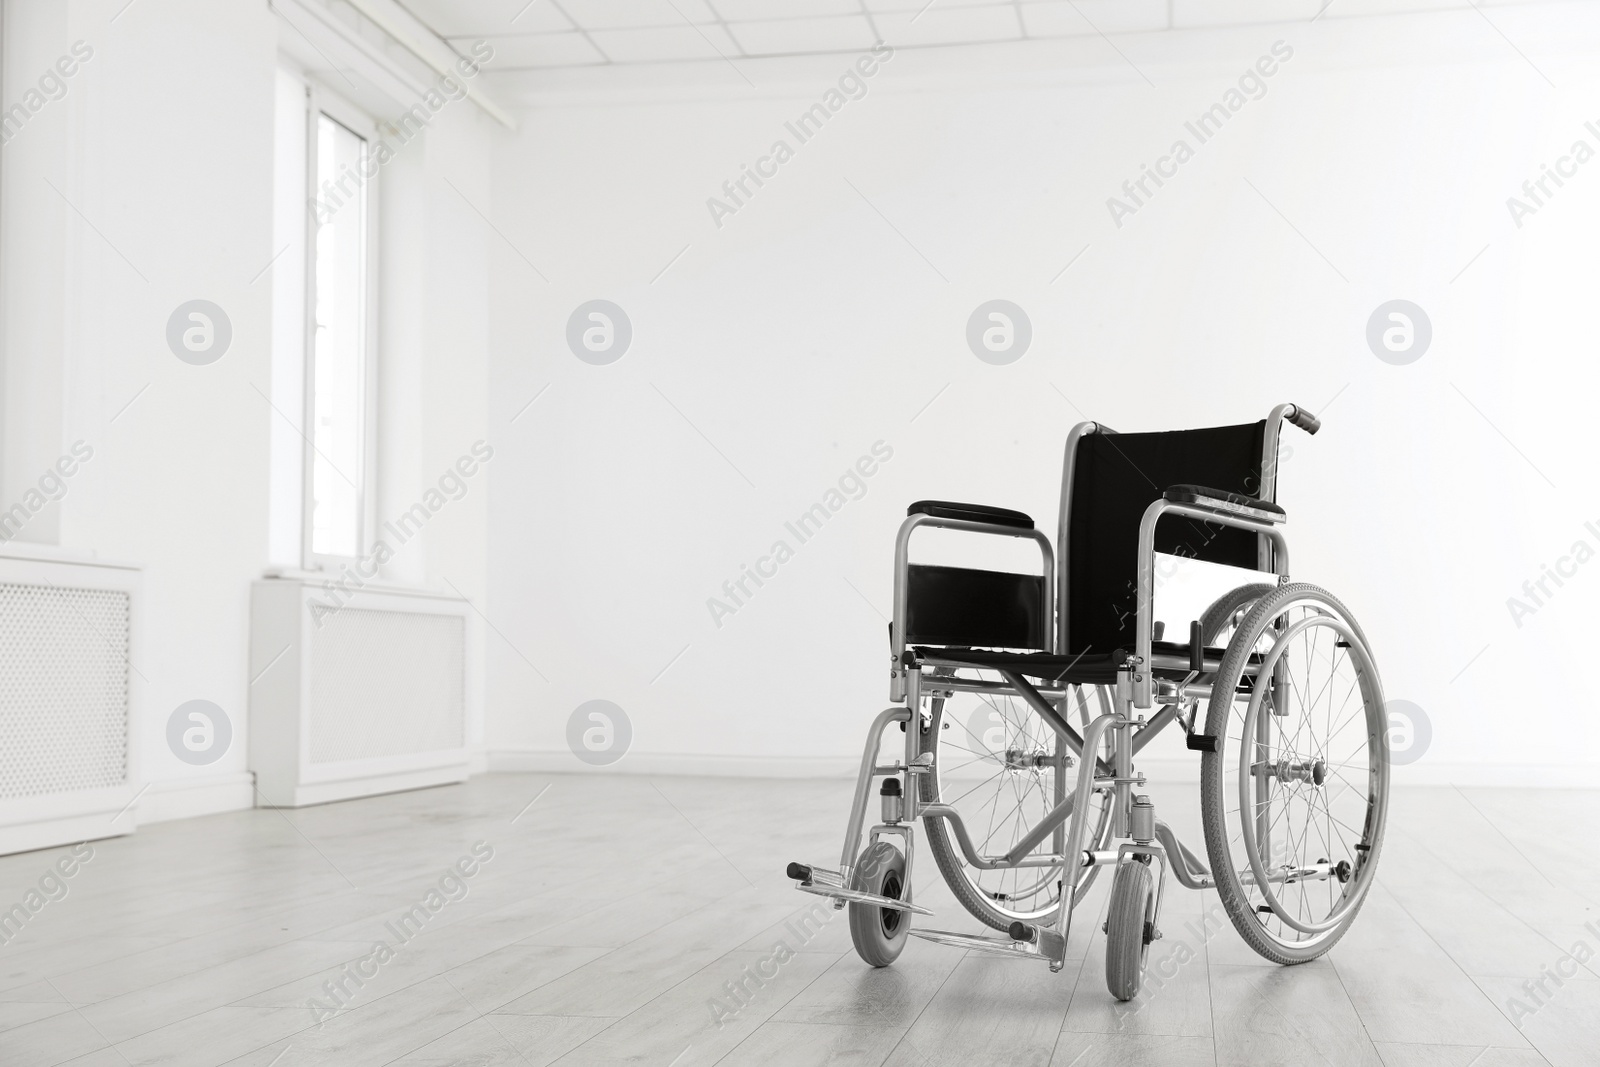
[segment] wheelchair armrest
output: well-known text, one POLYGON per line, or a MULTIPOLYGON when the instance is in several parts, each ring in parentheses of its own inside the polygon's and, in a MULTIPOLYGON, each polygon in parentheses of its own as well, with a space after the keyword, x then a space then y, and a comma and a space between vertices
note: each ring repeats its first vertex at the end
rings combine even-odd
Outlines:
POLYGON ((1167 488, 1163 497, 1170 502, 1188 504, 1210 510, 1243 516, 1273 523, 1286 522, 1286 513, 1283 508, 1275 503, 1242 494, 1194 485, 1178 485, 1167 488))
POLYGON ((1031 517, 1018 511, 989 506, 943 501, 925 500, 914 503, 907 508, 907 515, 926 514, 934 517, 956 519, 1022 529, 1034 529, 1034 523, 1031 517))

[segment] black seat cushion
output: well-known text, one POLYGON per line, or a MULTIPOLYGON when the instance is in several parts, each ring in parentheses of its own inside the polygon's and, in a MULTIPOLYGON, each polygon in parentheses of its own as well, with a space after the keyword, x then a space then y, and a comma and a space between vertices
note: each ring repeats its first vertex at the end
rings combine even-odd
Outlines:
POLYGON ((1126 659, 1126 654, 1121 652, 1099 655, 1064 656, 1041 652, 1015 652, 975 649, 917 646, 912 651, 918 656, 972 668, 1011 671, 1047 682, 1087 685, 1107 685, 1116 683, 1117 671, 1126 659))
POLYGON ((986 523, 1021 529, 1034 529, 1034 523, 1031 517, 1018 511, 990 506, 945 501, 925 500, 912 503, 907 510, 907 515, 925 514, 936 517, 986 523))

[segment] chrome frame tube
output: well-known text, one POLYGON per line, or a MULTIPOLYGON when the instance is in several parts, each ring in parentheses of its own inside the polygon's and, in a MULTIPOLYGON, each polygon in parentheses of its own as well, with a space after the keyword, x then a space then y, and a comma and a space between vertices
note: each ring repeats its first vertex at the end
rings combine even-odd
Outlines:
POLYGON ((945 804, 926 804, 921 811, 923 819, 942 818, 949 823, 963 854, 970 865, 981 870, 1012 869, 1023 867, 1044 867, 1060 865, 1064 862, 1062 854, 1030 856, 1014 861, 1008 856, 985 857, 978 852, 959 812, 945 804))
POLYGON ((1166 850, 1170 860, 1169 867, 1182 887, 1194 890, 1213 888, 1215 884, 1208 866, 1185 845, 1181 841, 1165 822, 1158 818, 1155 822, 1155 837, 1166 850))
MULTIPOLYGON (((1077 856, 1083 854, 1087 829, 1088 801, 1094 787, 1094 763, 1081 759, 1075 794, 1075 811, 1071 820, 1065 856, 1077 856)), ((1052 968, 1058 970, 1064 961, 1065 947, 1069 939, 1074 897, 1078 880, 1077 873, 1064 879, 1054 925, 1062 938, 1063 961, 1052 961, 1052 968)), ((1119 717, 1108 711, 1094 719, 1085 730, 1084 745, 1086 750, 1097 752, 1104 733, 1119 717)))
POLYGON ((904 707, 890 707, 879 713, 869 731, 858 775, 857 784, 841 857, 840 872, 848 886, 859 849, 871 785, 877 771, 877 755, 883 732, 891 721, 908 721, 911 717, 911 709, 904 707))
MULTIPOLYGON (((1002 859, 1013 863, 1026 856, 1048 836, 1060 830, 1075 808, 1076 796, 1064 794, 1065 775, 1058 775, 1058 793, 1063 795, 1055 807, 1040 820, 1002 859)), ((1135 755, 1177 716, 1177 705, 1167 705, 1142 728, 1133 733, 1131 746, 1135 755)), ((1067 854, 1064 840, 1058 839, 1054 844, 1057 854, 1067 854)))
MULTIPOLYGON (((1282 427, 1285 421, 1297 413, 1298 407, 1290 402, 1274 406, 1265 424, 1261 468, 1261 484, 1254 495, 1260 499, 1275 502, 1279 448, 1282 427)), ((1274 566, 1270 542, 1258 538, 1258 571, 1273 572, 1274 566)))
MULTIPOLYGON (((1021 696, 1071 748, 1080 759, 1084 757, 1083 740, 1071 726, 1030 683, 1012 670, 999 670, 1001 675, 1017 694, 1021 696)), ((1109 769, 1096 754, 1097 773, 1109 773, 1109 769)))
POLYGON ((906 708, 910 715, 904 725, 904 762, 907 769, 904 775, 903 804, 903 817, 908 824, 917 819, 918 799, 914 779, 914 773, 909 769, 916 765, 920 754, 922 686, 921 670, 907 672, 909 676, 906 680, 906 708))
POLYGON ((1041 635, 1048 647, 1054 615, 1054 555, 1048 537, 1036 528, 1022 528, 921 514, 907 516, 900 527, 896 541, 893 598, 893 617, 891 623, 891 701, 904 700, 906 674, 903 659, 906 643, 905 625, 908 599, 909 542, 912 533, 919 528, 929 527, 1034 540, 1041 552, 1044 594, 1041 600, 1041 635))
POLYGON ((1159 520, 1167 516, 1181 516, 1257 532, 1265 540, 1270 540, 1275 550, 1274 557, 1280 582, 1287 580, 1289 555, 1286 540, 1275 524, 1161 498, 1149 504, 1141 520, 1138 542, 1138 564, 1136 594, 1136 657, 1132 679, 1134 708, 1145 709, 1153 706, 1152 655, 1153 636, 1154 534, 1159 520))
POLYGON ((1059 504, 1056 549, 1056 614, 1055 653, 1059 655, 1067 654, 1069 634, 1067 572, 1070 544, 1070 513, 1077 447, 1082 436, 1099 432, 1114 433, 1110 428, 1092 421, 1085 421, 1076 425, 1070 432, 1065 445, 1061 491, 1059 504))

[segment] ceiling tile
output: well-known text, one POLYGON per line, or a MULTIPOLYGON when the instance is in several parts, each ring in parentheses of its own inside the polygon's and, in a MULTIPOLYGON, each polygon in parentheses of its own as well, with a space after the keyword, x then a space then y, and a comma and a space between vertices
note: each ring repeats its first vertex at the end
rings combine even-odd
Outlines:
POLYGON ((903 14, 908 18, 926 10, 940 9, 946 11, 977 7, 1011 7, 1015 0, 862 0, 867 9, 875 14, 903 14))
POLYGON ((825 18, 769 20, 736 23, 730 27, 734 36, 749 54, 785 54, 871 49, 876 39, 867 20, 858 14, 825 18))
POLYGON ((549 31, 569 29, 570 25, 548 0, 460 0, 402 0, 403 6, 438 35, 448 38, 483 38, 505 33, 549 31))
POLYGON ((1010 3, 990 5, 942 8, 936 3, 919 14, 915 11, 875 15, 880 34, 893 46, 905 46, 945 44, 966 44, 1020 39, 1021 31, 1016 12, 1010 3))
MULTIPOLYGON (((595 0, 558 0, 561 8, 582 27, 588 29, 615 29, 649 27, 682 27, 689 23, 714 23, 715 16, 703 0, 595 0)), ((539 0, 547 4, 551 0, 539 0)))
POLYGON ((1032 0, 1022 5, 1023 18, 1030 36, 1053 37, 1102 33, 1107 34, 1168 29, 1168 0, 1032 0))
POLYGON ((496 53, 485 69, 493 72, 534 67, 561 67, 604 63, 603 59, 581 33, 569 31, 562 33, 526 34, 493 38, 489 41, 496 53))
POLYGON ((730 22, 769 19, 807 18, 857 13, 861 10, 859 0, 710 0, 711 5, 717 13, 730 22))
POLYGON ((638 63, 683 60, 707 60, 715 62, 740 57, 737 47, 718 26, 689 26, 680 24, 653 28, 597 30, 591 34, 596 44, 612 61, 620 63, 638 63))
POLYGON ((1172 23, 1174 27, 1212 26, 1309 20, 1327 0, 1172 0, 1172 23))

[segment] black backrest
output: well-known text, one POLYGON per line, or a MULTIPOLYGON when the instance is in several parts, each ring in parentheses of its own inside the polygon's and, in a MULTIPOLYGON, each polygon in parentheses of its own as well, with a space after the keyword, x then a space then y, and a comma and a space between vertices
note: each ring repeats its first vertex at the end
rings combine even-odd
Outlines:
MULTIPOLYGON (((1079 437, 1072 475, 1068 538, 1067 587, 1068 654, 1134 650, 1138 532, 1145 509, 1171 486, 1185 483, 1260 497, 1265 421, 1245 425, 1153 433, 1091 433, 1079 437)), ((1258 564, 1258 534, 1247 531, 1175 516, 1164 518, 1156 529, 1155 551, 1254 569, 1258 564)))

